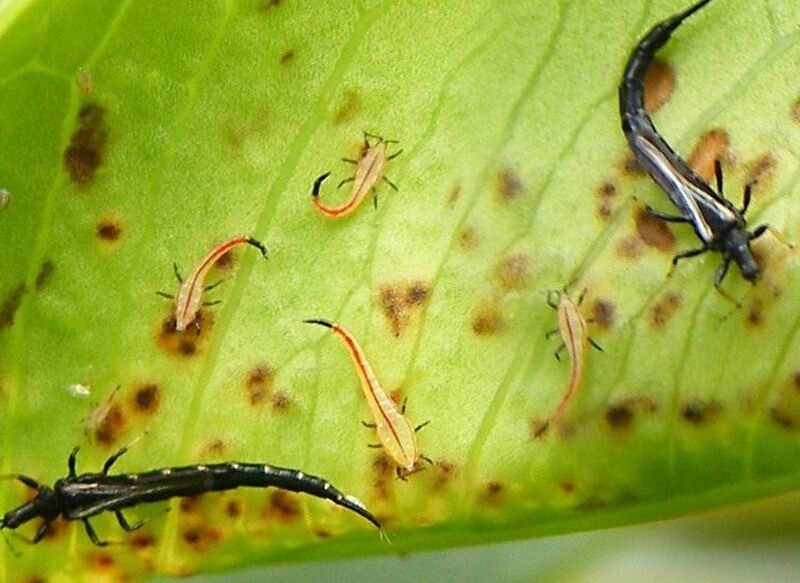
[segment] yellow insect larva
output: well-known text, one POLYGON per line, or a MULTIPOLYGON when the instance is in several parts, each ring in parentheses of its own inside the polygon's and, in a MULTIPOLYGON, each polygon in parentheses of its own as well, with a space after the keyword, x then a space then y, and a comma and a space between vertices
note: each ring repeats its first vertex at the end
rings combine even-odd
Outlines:
MULTIPOLYGON (((175 304, 174 308, 175 328, 178 332, 184 331, 190 325, 195 322, 202 303, 202 297, 204 289, 204 281, 208 272, 217 261, 228 252, 240 245, 249 244, 259 249, 265 259, 268 255, 266 247, 260 242, 250 236, 239 236, 228 240, 214 247, 200 262, 193 272, 184 280, 179 276, 176 265, 175 272, 181 284, 177 293, 174 297, 175 304)), ((161 295, 169 296, 160 292, 161 295)))
POLYGON ((601 347, 590 338, 587 329, 587 321, 583 318, 580 307, 585 294, 585 290, 581 294, 577 302, 573 301, 566 290, 560 291, 551 290, 548 294, 547 303, 557 311, 558 328, 548 333, 548 337, 557 331, 561 337, 562 343, 555 355, 559 359, 559 352, 566 347, 570 362, 570 379, 567 389, 558 405, 548 418, 547 425, 559 419, 566 409, 583 383, 587 350, 589 343, 595 348, 602 351, 601 347))
POLYGON ((386 452, 398 464, 398 475, 401 477, 414 472, 421 456, 417 447, 416 432, 421 426, 414 428, 381 385, 365 354, 352 334, 344 326, 319 319, 311 319, 304 322, 327 327, 342 340, 354 363, 372 416, 379 439, 386 452))
MULTIPOLYGON (((397 191, 397 187, 385 176, 385 170, 389 161, 401 154, 402 150, 389 154, 388 149, 389 144, 398 142, 394 140, 389 140, 365 132, 363 152, 359 160, 343 159, 356 165, 355 175, 339 182, 339 187, 348 182, 354 182, 350 197, 341 206, 332 206, 322 202, 319 196, 322 182, 330 176, 330 172, 323 174, 316 179, 312 190, 312 201, 316 209, 323 215, 329 218, 342 218, 353 212, 370 192, 374 192, 380 182, 384 182, 397 191), (375 142, 370 144, 369 138, 375 138, 375 142)), ((373 198, 375 205, 377 205, 377 198, 373 198)))

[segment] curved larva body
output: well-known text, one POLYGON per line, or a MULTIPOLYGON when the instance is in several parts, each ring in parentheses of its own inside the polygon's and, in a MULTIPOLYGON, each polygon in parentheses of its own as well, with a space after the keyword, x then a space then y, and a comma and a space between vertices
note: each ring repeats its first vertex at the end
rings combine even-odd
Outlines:
POLYGON ((386 451, 404 472, 413 472, 420 456, 417 445, 415 430, 380 384, 363 351, 354 337, 347 329, 338 324, 320 320, 307 320, 306 322, 327 326, 344 343, 355 365, 361 382, 362 388, 375 424, 379 440, 386 451))
POLYGON ((579 305, 572 300, 566 292, 560 292, 557 311, 558 330, 563 343, 567 350, 570 362, 570 379, 567 390, 563 396, 561 401, 550 418, 555 419, 560 417, 582 384, 584 375, 586 355, 589 339, 586 323, 580 311, 579 305))
POLYGON ((267 251, 263 244, 249 236, 240 236, 228 240, 218 245, 206 255, 195 269, 182 283, 175 297, 175 305, 174 314, 176 331, 183 331, 195 321, 198 312, 202 304, 202 299, 205 277, 213 265, 224 255, 236 247, 245 244, 249 244, 259 249, 264 257, 267 258, 267 251))
MULTIPOLYGON (((353 187, 349 197, 341 206, 332 206, 322 202, 319 196, 319 191, 322 183, 331 173, 326 173, 319 177, 315 182, 312 194, 312 202, 319 213, 326 217, 335 219, 345 217, 357 209, 366 196, 376 188, 381 181, 385 179, 385 172, 388 162, 401 153, 388 154, 388 145, 394 141, 378 137, 374 144, 370 144, 365 135, 364 151, 359 161, 350 161, 356 163, 356 170, 353 178, 341 182, 353 181, 353 187)), ((392 186, 391 182, 386 181, 392 186)))

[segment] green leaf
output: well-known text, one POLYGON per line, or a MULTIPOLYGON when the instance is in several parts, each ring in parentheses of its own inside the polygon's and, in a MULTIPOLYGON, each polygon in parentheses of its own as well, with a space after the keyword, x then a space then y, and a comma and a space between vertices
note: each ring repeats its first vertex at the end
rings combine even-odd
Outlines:
MULTIPOLYGON (((315 498, 249 489, 206 495, 128 509, 128 519, 147 521, 135 534, 121 532, 110 514, 91 519, 100 537, 123 544, 94 548, 78 522, 59 521, 38 547, 1 546, 0 581, 136 579, 146 574, 187 574, 259 563, 421 550, 639 522, 798 488, 800 479, 800 354, 797 253, 768 233, 753 244, 765 277, 753 288, 732 270, 723 288, 743 306, 736 308, 711 285, 719 254, 684 261, 667 277, 672 255, 699 244, 688 226, 665 227, 642 212, 645 203, 667 211, 669 202, 647 176, 633 170, 618 118, 617 87, 628 53, 649 26, 686 6, 678 1, 595 3, 478 0, 459 7, 427 2, 296 3, 277 0, 164 3, 35 0, 6 3, 0 16, 0 185, 11 197, 0 210, 0 447, 3 472, 20 472, 48 484, 66 475, 66 455, 79 444, 78 472, 94 472, 119 447, 130 446, 114 473, 235 460, 301 468, 360 498, 385 524, 390 545, 362 518, 315 498), (369 416, 352 363, 337 338, 301 322, 312 317, 340 322, 355 334, 385 388, 407 404, 412 425, 430 421, 417 440, 434 464, 400 482, 361 422, 369 416), (333 221, 314 212, 309 196, 315 177, 330 170, 336 183, 354 172, 341 158, 357 158, 365 131, 399 141, 386 172, 399 191, 379 185, 377 211, 368 201, 349 218, 333 221), (569 382, 569 363, 553 359, 555 314, 546 304, 547 291, 568 286, 574 297, 587 290, 582 310, 602 351, 588 353, 585 383, 561 421, 537 438, 536 431, 559 402, 569 382), (214 273, 201 328, 179 334, 170 329, 171 305, 154 292, 176 293, 172 263, 187 274, 215 244, 236 235, 252 235, 267 244, 270 260, 247 247, 214 273)), ((800 57, 800 10, 789 0, 743 4, 717 0, 685 22, 662 52, 666 102, 654 115, 655 124, 676 150, 700 163, 723 155, 727 192, 736 205, 745 182, 758 178, 748 218, 797 243, 800 139, 800 96, 793 82, 800 57)), ((0 486, 0 507, 10 509, 32 496, 18 481, 0 486)), ((322 196, 333 205, 347 197, 326 182, 322 196)), ((37 523, 19 528, 30 538, 37 523)))

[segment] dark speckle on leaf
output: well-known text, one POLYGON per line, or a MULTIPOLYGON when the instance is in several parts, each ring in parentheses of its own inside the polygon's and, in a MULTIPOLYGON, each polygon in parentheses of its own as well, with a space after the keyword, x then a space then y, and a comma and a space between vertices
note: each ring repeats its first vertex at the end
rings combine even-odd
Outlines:
POLYGON ((106 112, 105 108, 94 102, 88 102, 78 112, 76 128, 73 133, 69 144, 64 153, 63 162, 72 182, 80 186, 86 186, 92 182, 96 172, 103 162, 104 152, 108 138, 108 130, 106 126, 105 116, 106 112))

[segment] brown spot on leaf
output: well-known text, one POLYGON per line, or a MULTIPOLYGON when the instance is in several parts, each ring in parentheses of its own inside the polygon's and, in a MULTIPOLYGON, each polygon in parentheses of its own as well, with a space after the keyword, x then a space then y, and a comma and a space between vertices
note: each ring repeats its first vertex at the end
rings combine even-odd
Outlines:
POLYGON ((610 219, 613 213, 613 200, 618 196, 618 188, 611 182, 606 181, 597 189, 598 203, 597 214, 602 220, 606 220, 610 219))
POLYGON ((222 535, 220 530, 207 524, 202 524, 185 528, 180 534, 186 544, 190 546, 195 552, 205 554, 220 542, 222 535))
POLYGON ((137 550, 143 550, 155 546, 155 537, 150 533, 138 530, 129 537, 127 541, 130 546, 137 550))
MULTIPOLYGON (((93 426, 90 430, 96 443, 107 450, 118 442, 126 424, 126 420, 122 410, 117 404, 107 404, 99 419, 94 422, 93 426)), ((103 404, 98 406, 105 406, 103 404)))
POLYGON ((96 227, 96 237, 102 241, 111 242, 118 240, 122 233, 122 224, 114 219, 107 218, 100 221, 96 227))
POLYGON ((800 122, 800 99, 796 100, 798 101, 795 101, 791 109, 791 116, 794 122, 800 122))
POLYGON ((177 332, 175 319, 172 314, 162 321, 157 338, 158 343, 167 353, 177 356, 188 358, 198 353, 200 343, 204 341, 210 333, 214 323, 213 313, 208 310, 200 309, 194 323, 190 325, 182 332, 177 332))
POLYGON ((630 405, 623 402, 622 404, 609 406, 606 412, 605 417, 608 424, 615 429, 625 429, 633 422, 634 412, 630 405))
POLYGON ((800 393, 800 370, 797 370, 793 375, 792 379, 795 390, 800 393))
POLYGON ((524 191, 524 186, 520 177, 514 170, 508 169, 503 169, 497 176, 497 192, 502 203, 508 203, 520 196, 524 191))
POLYGON ((645 110, 651 114, 659 110, 662 106, 668 102, 672 95, 675 85, 675 73, 671 66, 666 62, 660 59, 655 58, 646 71, 643 82, 644 86, 644 102, 645 110))
POLYGON ((288 49, 282 54, 280 58, 280 62, 282 65, 286 65, 290 63, 295 59, 296 55, 294 50, 288 49))
POLYGON ((274 392, 271 398, 271 402, 274 410, 281 412, 288 410, 292 403, 291 397, 282 392, 274 392))
POLYGON ((459 247, 465 251, 472 251, 477 247, 478 241, 477 233, 474 227, 468 225, 459 233, 458 242, 459 247))
POLYGON ((432 487, 435 490, 440 490, 447 486, 455 477, 457 473, 457 467, 454 463, 447 460, 437 460, 433 466, 434 480, 432 487))
POLYGON ((756 299, 750 306, 747 312, 746 320, 748 324, 754 327, 759 327, 763 322, 764 316, 762 303, 756 299))
POLYGON ((529 438, 533 441, 537 440, 544 436, 549 428, 549 420, 536 417, 528 420, 528 428, 529 438))
POLYGON ((472 320, 472 329, 475 334, 480 337, 486 337, 491 336, 500 332, 505 328, 505 321, 498 311, 496 307, 493 303, 487 303, 480 306, 476 311, 472 320))
POLYGON ((79 110, 77 118, 77 126, 71 137, 70 143, 64 153, 63 162, 72 182, 79 186, 86 186, 92 182, 98 168, 102 165, 104 152, 108 137, 108 131, 105 121, 105 108, 94 102, 88 102, 79 110))
POLYGON ((158 410, 161 397, 159 387, 155 384, 149 383, 137 388, 133 396, 132 403, 133 407, 137 412, 152 415, 158 410))
POLYGON ((0 305, 0 329, 13 326, 15 315, 20 306, 27 289, 24 284, 20 284, 11 290, 0 305))
POLYGON ((747 183, 753 183, 758 182, 762 190, 765 181, 772 176, 777 165, 777 160, 773 155, 768 153, 761 156, 754 161, 747 164, 747 183))
POLYGON ((336 112, 334 115, 334 125, 339 125, 352 120, 362 108, 362 102, 358 93, 351 89, 344 89, 341 100, 337 107, 336 112))
POLYGON ((42 264, 35 280, 35 288, 40 291, 50 283, 54 270, 54 264, 52 260, 45 260, 42 264))
POLYGON ((640 208, 636 210, 635 217, 636 228, 640 238, 647 246, 655 248, 663 252, 669 252, 675 247, 675 237, 667 226, 665 222, 653 216, 644 209, 640 208))
POLYGON ((266 11, 279 7, 281 3, 281 0, 262 0, 259 6, 259 10, 266 11))
POLYGON ((617 430, 623 430, 628 428, 633 422, 637 412, 652 413, 658 409, 657 403, 651 399, 644 397, 632 397, 623 399, 611 404, 607 409, 605 415, 606 421, 611 428, 617 430))
POLYGON ((189 515, 197 512, 199 508, 200 497, 198 494, 193 496, 185 496, 180 499, 179 504, 179 509, 181 513, 189 515))
POLYGON ((452 188, 449 195, 447 199, 447 206, 450 208, 454 208, 461 196, 462 192, 462 187, 460 183, 456 183, 452 188))
POLYGON ((34 575, 29 577, 22 580, 22 583, 48 583, 47 580, 39 576, 34 575))
POLYGON ((91 74, 85 67, 79 67, 76 72, 75 79, 76 85, 81 92, 85 95, 89 95, 92 93, 93 83, 91 74))
POLYGON ((797 419, 787 411, 778 407, 772 407, 770 410, 770 417, 777 425, 786 430, 795 430, 797 423, 797 419))
POLYGON ((622 258, 631 260, 639 257, 643 252, 642 240, 639 237, 632 236, 627 236, 620 239, 617 245, 617 252, 622 258))
POLYGON ((270 395, 274 378, 274 372, 270 366, 265 363, 261 363, 249 371, 246 378, 245 385, 247 395, 249 403, 254 406, 261 404, 270 395))
POLYGON ((669 320, 677 311, 682 303, 681 296, 676 292, 669 292, 665 293, 654 306, 650 309, 650 321, 654 328, 663 328, 669 320))
POLYGON ((235 519, 241 516, 243 511, 242 504, 240 500, 229 500, 225 506, 225 512, 229 518, 235 519))
POLYGON ((497 276, 500 287, 506 291, 519 290, 524 290, 530 284, 531 274, 530 265, 531 261, 529 256, 523 253, 520 253, 507 257, 499 266, 497 270, 497 276))
POLYGON ((633 154, 629 154, 621 163, 621 169, 624 175, 632 177, 638 177, 643 176, 646 174, 643 168, 639 164, 635 158, 633 154))
POLYGON ((429 287, 423 282, 418 281, 403 285, 388 285, 380 288, 380 303, 383 314, 388 320, 395 337, 399 337, 406 329, 410 323, 414 310, 419 309, 426 301, 430 292, 429 287))
POLYGON ((681 409, 681 417, 692 425, 699 426, 712 422, 722 413, 722 405, 715 399, 706 400, 694 399, 687 402, 681 409))
POLYGON ((610 329, 614 323, 616 305, 609 300, 601 299, 597 299, 592 303, 591 310, 591 315, 590 319, 599 327, 605 329, 610 329))
POLYGON ((115 565, 115 561, 112 555, 106 552, 96 552, 91 555, 90 560, 91 567, 97 570, 107 570, 113 568, 115 565))
POLYGON ((331 538, 333 534, 329 530, 319 526, 314 526, 313 531, 314 535, 322 539, 326 539, 331 538))
POLYGON ((285 491, 280 490, 276 490, 269 495, 269 504, 263 514, 264 518, 277 520, 284 523, 289 523, 295 521, 302 514, 296 496, 285 491))
POLYGON ((725 130, 715 128, 708 131, 701 136, 690 156, 688 162, 689 166, 707 183, 716 185, 716 179, 715 164, 716 160, 725 161, 729 156, 730 138, 728 134, 725 130))
POLYGON ((224 455, 226 450, 225 443, 222 439, 218 438, 213 438, 203 449, 203 458, 219 458, 224 455))
POLYGON ((491 505, 496 505, 502 502, 504 491, 504 487, 502 483, 495 481, 491 481, 486 484, 481 495, 481 501, 486 504, 491 505))

